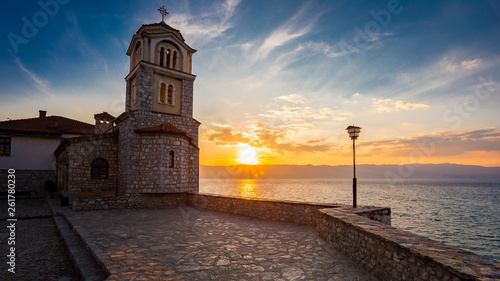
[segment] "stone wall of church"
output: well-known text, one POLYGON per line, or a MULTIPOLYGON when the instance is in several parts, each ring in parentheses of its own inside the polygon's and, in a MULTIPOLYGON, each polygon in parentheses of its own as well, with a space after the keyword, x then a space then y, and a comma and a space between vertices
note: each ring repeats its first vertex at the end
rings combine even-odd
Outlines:
POLYGON ((193 81, 182 80, 181 105, 181 115, 170 114, 153 112, 153 85, 155 82, 153 77, 154 71, 152 70, 140 67, 136 73, 136 90, 137 94, 136 99, 136 110, 129 112, 129 119, 132 123, 132 127, 135 129, 150 127, 167 122, 173 125, 179 129, 187 132, 192 139, 195 146, 198 144, 198 130, 199 124, 196 120, 192 118, 193 114, 193 81))
MULTIPOLYGON (((129 111, 123 121, 117 124, 119 135, 119 152, 118 157, 120 165, 118 173, 118 193, 133 197, 142 192, 146 193, 161 193, 198 191, 198 179, 199 175, 198 166, 199 150, 197 146, 198 140, 198 122, 192 118, 192 111, 193 81, 182 81, 182 115, 177 115, 153 112, 152 107, 153 100, 152 95, 154 79, 153 70, 141 67, 135 73, 136 89, 136 105, 135 110, 129 111), (164 123, 168 123, 188 133, 191 139, 181 136, 161 134, 138 134, 133 131, 138 129, 149 128, 164 123), (170 168, 170 151, 174 151, 174 167, 170 168)), ((131 91, 129 84, 126 91, 131 91)))
POLYGON ((79 191, 109 191, 116 190, 117 183, 118 155, 118 143, 116 134, 112 133, 102 135, 90 136, 66 140, 69 142, 58 154, 58 189, 63 191, 63 195, 72 197, 77 196, 79 191), (109 163, 108 177, 104 179, 91 179, 91 162, 97 158, 103 158, 109 163))
POLYGON ((188 139, 178 136, 162 135, 154 134, 152 135, 139 135, 138 155, 131 155, 131 160, 137 163, 133 169, 129 173, 134 179, 131 184, 132 189, 136 190, 141 193, 164 193, 186 191, 191 191, 188 185, 189 179, 189 151, 191 146, 188 139), (173 164, 172 161, 170 152, 173 152, 173 164))

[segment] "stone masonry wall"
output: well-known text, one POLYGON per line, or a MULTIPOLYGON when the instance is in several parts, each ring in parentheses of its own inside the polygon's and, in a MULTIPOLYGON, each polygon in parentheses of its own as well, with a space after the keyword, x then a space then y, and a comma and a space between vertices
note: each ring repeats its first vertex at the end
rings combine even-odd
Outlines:
POLYGON ((319 235, 333 247, 341 251, 361 265, 368 271, 382 280, 389 281, 412 280, 416 281, 427 280, 437 281, 482 280, 499 280, 500 276, 499 263, 463 250, 434 241, 425 237, 419 236, 364 217, 345 208, 319 210, 320 216, 317 227, 319 235))
MULTIPOLYGON (((17 193, 33 193, 39 196, 45 196, 45 191, 44 187, 46 181, 51 180, 56 182, 56 170, 15 170, 16 190, 17 193)), ((7 192, 7 180, 8 170, 1 169, 0 172, 0 179, 2 179, 5 184, 0 184, 0 192, 7 192)))
POLYGON ((262 199, 253 199, 230 196, 225 196, 206 194, 190 193, 187 198, 188 204, 195 207, 238 215, 276 221, 282 221, 315 226, 318 218, 317 213, 317 209, 330 208, 336 208, 343 205, 329 204, 319 204, 299 202, 262 199))
POLYGON ((117 169, 118 163, 117 154, 118 146, 116 135, 112 133, 108 134, 84 137, 66 140, 70 143, 58 153, 58 164, 59 168, 58 181, 59 189, 63 190, 63 195, 68 197, 75 196, 81 191, 109 191, 116 190, 117 180, 117 169), (91 179, 91 162, 97 158, 105 158, 109 165, 108 174, 108 178, 104 179, 91 179))
POLYGON ((136 88, 137 96, 136 109, 127 113, 126 117, 117 124, 119 135, 119 153, 118 157, 120 165, 119 170, 118 191, 122 194, 133 197, 140 193, 193 192, 198 191, 199 171, 198 159, 199 155, 199 150, 197 146, 198 130, 199 123, 186 113, 187 107, 192 106, 193 81, 183 81, 182 98, 182 115, 176 115, 152 112, 152 94, 154 79, 153 70, 141 66, 136 73, 136 88), (149 128, 167 122, 188 133, 191 139, 181 136, 162 134, 138 134, 134 131, 138 129, 149 128), (169 168, 169 151, 174 151, 176 160, 174 168, 169 168))
POLYGON ((74 197, 70 198, 69 207, 74 211, 80 211, 101 210, 110 209, 133 208, 171 208, 186 204, 187 193, 149 193, 141 194, 141 193, 134 196, 123 195, 109 196, 101 196, 97 194, 91 197, 74 197))

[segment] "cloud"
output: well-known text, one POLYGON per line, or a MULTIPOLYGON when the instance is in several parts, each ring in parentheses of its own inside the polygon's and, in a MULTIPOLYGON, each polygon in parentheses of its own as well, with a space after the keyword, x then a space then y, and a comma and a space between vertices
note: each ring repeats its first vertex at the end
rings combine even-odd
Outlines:
POLYGON ((500 145, 500 130, 497 128, 485 128, 461 132, 459 131, 447 131, 401 139, 381 141, 369 142, 363 143, 364 153, 371 155, 377 155, 381 157, 387 156, 391 156, 407 158, 414 158, 448 156, 457 156, 464 155, 468 153, 487 152, 498 152, 500 145))
POLYGON ((187 13, 177 13, 170 16, 169 15, 168 24, 177 29, 181 30, 185 38, 192 44, 202 44, 220 37, 229 29, 233 27, 231 20, 235 14, 240 1, 241 0, 227 0, 207 11, 201 15, 195 15, 187 13))
POLYGON ((316 107, 308 106, 308 102, 307 99, 300 95, 296 94, 285 96, 280 96, 275 99, 275 103, 270 106, 264 113, 260 113, 261 122, 267 124, 273 128, 286 129, 289 135, 293 135, 297 136, 301 134, 307 139, 313 131, 322 130, 325 122, 329 123, 333 121, 339 121, 346 120, 352 113, 333 109, 326 107, 316 107))
POLYGON ((275 97, 275 101, 283 100, 284 101, 290 102, 294 104, 303 104, 306 100, 304 97, 298 94, 289 94, 291 95, 284 96, 280 96, 276 98, 275 97))
POLYGON ((227 128, 231 127, 230 125, 226 124, 216 123, 212 123, 212 125, 216 127, 227 128))
POLYGON ((274 30, 263 42, 257 50, 254 60, 259 61, 264 59, 268 57, 271 52, 275 49, 288 43, 293 40, 303 36, 307 34, 312 28, 316 21, 319 16, 318 15, 311 17, 311 15, 306 13, 311 4, 311 0, 301 7, 297 13, 282 25, 274 30))
POLYGON ((450 56, 446 56, 442 59, 441 64, 441 65, 445 72, 455 73, 464 70, 471 70, 479 68, 481 64, 481 60, 479 59, 478 59, 459 61, 455 56, 451 55, 450 56))
POLYGON ((372 106, 375 110, 377 112, 386 112, 391 113, 389 112, 409 111, 421 109, 425 109, 429 108, 429 105, 422 103, 409 102, 399 101, 394 101, 391 99, 381 99, 373 98, 372 101, 372 106))
POLYGON ((338 44, 334 45, 331 45, 324 42, 307 42, 303 44, 304 47, 311 51, 315 53, 321 53, 325 55, 329 58, 333 58, 345 55, 343 51, 338 49, 340 49, 338 44))
POLYGON ((283 130, 272 130, 267 128, 261 124, 256 124, 251 126, 246 132, 239 131, 228 128, 211 130, 205 134, 202 135, 202 139, 208 140, 219 146, 240 146, 243 144, 258 148, 263 151, 268 151, 272 153, 282 153, 286 152, 294 154, 321 152, 327 151, 332 148, 330 145, 324 144, 319 140, 316 139, 297 142, 290 141, 287 136, 287 132, 283 130))
POLYGON ((499 58, 492 59, 486 62, 479 59, 464 60, 459 58, 469 54, 460 54, 459 51, 455 51, 451 54, 447 54, 436 60, 417 68, 412 69, 407 72, 400 72, 397 76, 392 86, 383 88, 384 95, 389 96, 404 96, 405 99, 418 97, 424 95, 431 97, 435 99, 438 93, 441 98, 447 95, 457 95, 457 88, 461 89, 462 93, 467 89, 467 85, 465 81, 475 76, 481 71, 498 64, 499 58), (459 87, 458 85, 465 85, 459 87))
POLYGON ((217 129, 211 130, 207 133, 201 136, 202 138, 210 141, 219 146, 228 146, 237 145, 241 143, 247 143, 251 141, 249 138, 245 138, 241 132, 235 131, 230 128, 226 128, 222 129, 217 129))
POLYGON ((55 98, 56 96, 50 92, 50 82, 41 78, 30 70, 25 67, 22 63, 18 57, 15 58, 16 64, 19 68, 35 85, 39 91, 51 97, 51 98, 55 98))
POLYGON ((460 65, 461 65, 462 68, 469 69, 473 69, 478 68, 481 62, 481 60, 479 59, 473 59, 475 60, 462 61, 460 65))

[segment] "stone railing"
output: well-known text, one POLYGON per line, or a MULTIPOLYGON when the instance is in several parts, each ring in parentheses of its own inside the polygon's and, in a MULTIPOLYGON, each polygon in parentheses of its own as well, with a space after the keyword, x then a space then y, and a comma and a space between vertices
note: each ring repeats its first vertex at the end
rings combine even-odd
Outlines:
POLYGON ((318 234, 333 247, 339 250, 360 264, 368 271, 381 280, 444 280, 456 281, 463 280, 500 280, 500 263, 472 253, 402 230, 377 222, 346 208, 319 209, 318 234))
MULTIPOLYGON (((290 222, 307 225, 316 226, 319 218, 319 209, 330 208, 349 208, 345 205, 337 204, 326 204, 302 202, 279 200, 247 198, 232 196, 225 196, 208 194, 192 193, 188 193, 187 204, 196 207, 238 215, 276 221, 290 222)), ((367 217, 371 219, 390 224, 390 208, 363 207, 358 208, 359 215, 367 217)))
POLYGON ((318 209, 339 207, 344 205, 332 204, 320 204, 288 201, 264 199, 246 198, 231 196, 225 196, 208 194, 192 193, 188 193, 187 204, 195 207, 222 212, 249 217, 259 218, 267 220, 288 222, 292 222, 300 224, 315 226, 318 218, 318 209))

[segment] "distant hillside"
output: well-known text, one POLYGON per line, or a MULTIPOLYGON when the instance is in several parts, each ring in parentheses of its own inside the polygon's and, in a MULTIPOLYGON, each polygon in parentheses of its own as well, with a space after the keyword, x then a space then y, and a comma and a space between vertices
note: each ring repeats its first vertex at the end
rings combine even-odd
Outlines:
MULTIPOLYGON (((352 166, 348 165, 332 166, 324 165, 320 166, 306 165, 246 165, 224 166, 208 166, 200 165, 200 178, 208 179, 227 178, 243 179, 262 178, 301 179, 310 179, 314 178, 323 179, 339 179, 352 178, 353 173, 352 166)), ((362 179, 408 178, 410 179, 421 178, 495 178, 500 179, 500 167, 486 167, 469 165, 447 164, 412 164, 410 165, 356 165, 357 178, 362 179)))

